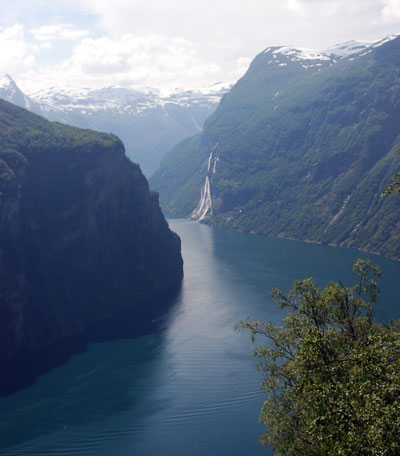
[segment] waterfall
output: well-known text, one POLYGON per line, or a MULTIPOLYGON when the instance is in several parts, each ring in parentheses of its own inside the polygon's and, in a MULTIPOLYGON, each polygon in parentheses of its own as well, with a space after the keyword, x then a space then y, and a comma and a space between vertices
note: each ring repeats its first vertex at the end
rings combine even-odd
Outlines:
POLYGON ((198 205, 196 209, 192 212, 191 218, 197 220, 202 220, 208 216, 212 215, 212 201, 210 187, 210 182, 207 174, 205 181, 205 183, 202 188, 201 193, 201 197, 198 205))
POLYGON ((214 153, 218 147, 218 143, 213 147, 211 149, 210 154, 208 160, 208 164, 207 173, 204 184, 201 190, 201 195, 200 200, 195 210, 191 213, 191 218, 199 221, 213 215, 212 201, 210 181, 209 177, 210 173, 215 175, 217 162, 219 160, 214 153))

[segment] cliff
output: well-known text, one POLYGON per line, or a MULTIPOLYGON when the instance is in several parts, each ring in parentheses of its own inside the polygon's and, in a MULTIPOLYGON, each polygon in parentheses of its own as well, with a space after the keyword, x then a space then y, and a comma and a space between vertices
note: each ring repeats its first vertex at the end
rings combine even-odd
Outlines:
POLYGON ((170 230, 159 208, 157 193, 149 191, 148 184, 139 167, 126 158, 123 145, 117 137, 49 122, 0 99, 0 361, 10 360, 18 355, 49 345, 128 309, 135 309, 138 316, 149 313, 155 301, 171 296, 178 290, 183 274, 179 237, 170 230))

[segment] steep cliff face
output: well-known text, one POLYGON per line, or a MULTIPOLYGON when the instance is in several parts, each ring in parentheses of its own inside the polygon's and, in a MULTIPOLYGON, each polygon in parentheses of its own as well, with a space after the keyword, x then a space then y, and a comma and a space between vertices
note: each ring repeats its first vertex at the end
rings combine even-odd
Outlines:
POLYGON ((179 237, 171 232, 159 208, 158 195, 149 191, 148 185, 138 166, 130 162, 125 156, 123 145, 115 136, 92 132, 50 122, 6 102, 0 100, 0 361, 10 359, 21 353, 50 344, 63 337, 77 333, 89 326, 127 309, 137 308, 138 315, 148 312, 148 306, 158 298, 165 298, 178 290, 182 276, 182 262, 179 237))

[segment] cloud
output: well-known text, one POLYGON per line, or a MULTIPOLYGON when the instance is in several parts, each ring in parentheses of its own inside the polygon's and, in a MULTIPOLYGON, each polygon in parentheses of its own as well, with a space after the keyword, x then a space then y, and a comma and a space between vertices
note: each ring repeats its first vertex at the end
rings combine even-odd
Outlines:
POLYGON ((89 31, 77 28, 71 24, 52 24, 48 25, 44 25, 36 29, 29 31, 35 40, 43 42, 43 41, 47 42, 57 40, 70 40, 74 41, 79 40, 89 35, 89 31))
MULTIPOLYGON (((375 5, 379 5, 380 0, 353 0, 350 2, 347 0, 287 0, 287 8, 295 12, 305 14, 324 17, 336 15, 341 15, 344 19, 347 15, 356 14, 361 11, 366 12, 371 11, 371 8, 375 5)), ((340 26, 340 23, 335 21, 335 25, 340 26)))
POLYGON ((21 82, 30 91, 34 91, 47 80, 49 85, 72 86, 78 86, 102 87, 106 85, 121 85, 165 87, 201 86, 217 80, 221 75, 221 68, 214 63, 203 60, 197 51, 198 45, 183 38, 170 38, 158 35, 152 35, 144 36, 132 34, 125 34, 117 38, 105 36, 97 38, 86 38, 74 46, 70 58, 55 65, 43 66, 39 72, 30 72, 25 75, 21 82))
POLYGON ((22 26, 14 30, 14 37, 8 39, 12 44, 0 42, 6 55, 0 58, 3 68, 10 62, 20 62, 8 69, 18 82, 22 81, 28 91, 32 86, 61 84, 78 87, 83 85, 96 87, 115 84, 150 85, 163 87, 188 85, 192 86, 220 81, 233 81, 240 77, 256 54, 271 45, 287 45, 320 49, 352 39, 377 40, 396 31, 392 28, 400 16, 400 0, 285 0, 279 3, 272 0, 248 0, 244 3, 230 0, 204 0, 197 2, 182 0, 77 0, 37 0, 31 8, 28 0, 13 0, 13 8, 4 8, 4 15, 0 14, 0 23, 7 23, 6 28, 0 30, 0 38, 5 30, 12 30, 11 21, 17 19, 22 26))
POLYGON ((17 24, 8 28, 0 29, 0 47, 1 51, 0 64, 0 71, 12 73, 13 71, 18 72, 33 66, 35 62, 35 57, 34 53, 37 51, 37 47, 26 40, 25 29, 22 25, 17 24))
POLYGON ((96 39, 85 39, 75 47, 70 62, 73 66, 81 68, 83 74, 89 77, 93 75, 103 74, 112 74, 117 81, 121 76, 125 79, 130 78, 133 83, 144 83, 148 85, 160 84, 164 81, 173 82, 186 80, 195 76, 198 80, 202 80, 208 73, 218 71, 218 66, 203 62, 196 55, 196 44, 181 38, 166 38, 165 36, 153 35, 144 36, 132 34, 125 34, 118 38, 103 37, 96 39))
POLYGON ((302 0, 288 0, 287 7, 290 11, 291 10, 298 12, 304 12, 305 8, 305 6, 303 2, 300 1, 302 0))
POLYGON ((237 69, 237 73, 240 74, 244 74, 250 66, 252 59, 248 57, 241 57, 237 59, 236 63, 237 69))
POLYGON ((392 22, 397 21, 400 17, 400 0, 383 0, 383 4, 384 6, 382 11, 382 15, 383 19, 387 22, 392 22))
POLYGON ((80 7, 97 18, 97 24, 105 34, 115 37, 123 33, 148 34, 149 32, 168 37, 180 37, 201 44, 205 55, 224 66, 229 57, 231 66, 241 55, 253 56, 269 45, 289 45, 313 48, 321 48, 352 39, 377 39, 393 32, 382 26, 382 1, 398 3, 399 0, 286 0, 280 2, 269 0, 248 0, 244 2, 228 0, 203 0, 199 3, 185 0, 128 0, 80 0, 80 7), (228 55, 224 55, 220 44, 234 41, 237 48, 228 55))

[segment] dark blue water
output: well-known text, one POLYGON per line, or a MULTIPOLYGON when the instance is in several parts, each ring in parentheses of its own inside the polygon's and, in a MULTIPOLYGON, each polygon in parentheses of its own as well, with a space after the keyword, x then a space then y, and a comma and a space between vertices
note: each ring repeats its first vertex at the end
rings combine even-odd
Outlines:
MULTIPOLYGON (((259 446, 258 439, 263 427, 257 422, 264 395, 259 390, 260 378, 251 355, 252 348, 248 334, 233 332, 233 323, 246 317, 276 321, 282 317, 269 298, 268 292, 272 287, 289 288, 294 280, 312 275, 321 286, 330 280, 340 279, 346 283, 352 283, 351 267, 356 258, 368 256, 356 251, 261 237, 219 230, 185 220, 170 220, 170 225, 182 238, 185 274, 182 291, 172 308, 163 318, 163 330, 140 338, 93 344, 83 353, 73 356, 68 363, 38 378, 35 384, 10 396, 0 398, 0 455, 46 455, 177 456, 181 455, 206 456, 254 456, 271 453, 259 446)), ((400 294, 400 263, 373 256, 372 260, 382 268, 381 297, 378 312, 379 318, 400 317, 400 306, 397 298, 400 294)))

